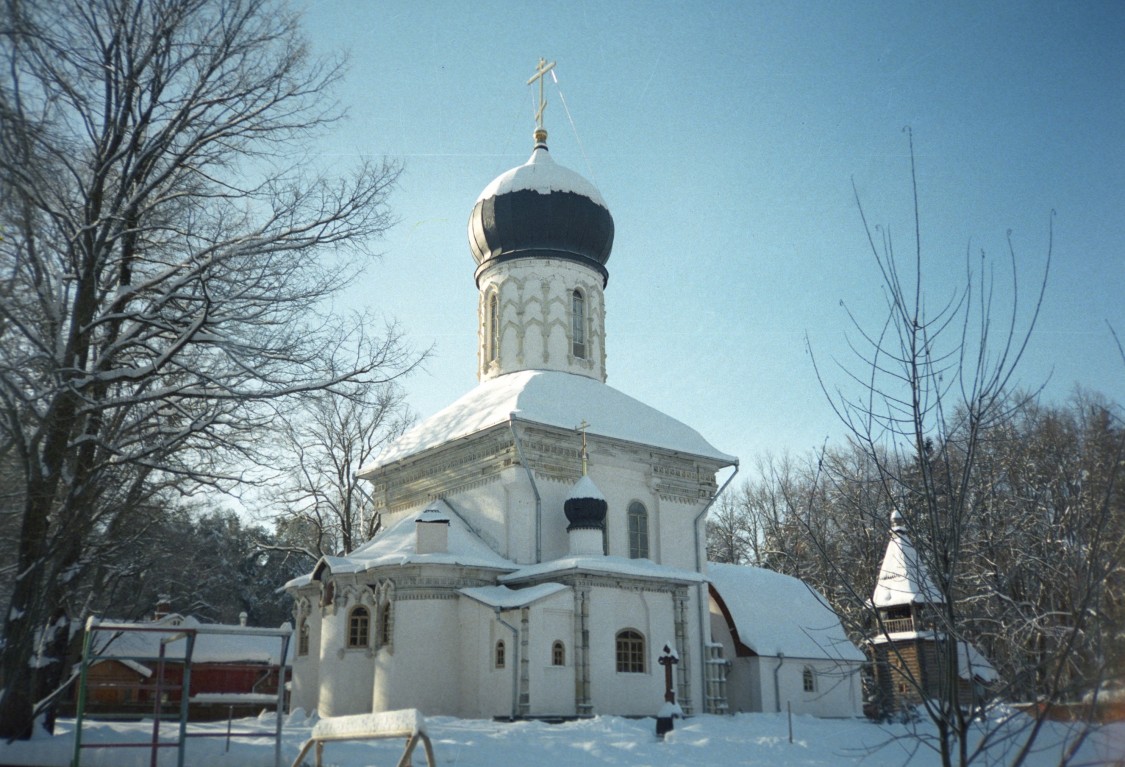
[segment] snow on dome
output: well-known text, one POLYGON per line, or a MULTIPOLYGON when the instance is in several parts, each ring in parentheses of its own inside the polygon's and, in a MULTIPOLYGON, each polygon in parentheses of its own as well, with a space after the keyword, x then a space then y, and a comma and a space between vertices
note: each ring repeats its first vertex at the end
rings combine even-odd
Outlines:
POLYGON ((572 192, 589 198, 602 207, 608 210, 608 206, 598 190, 593 184, 576 172, 556 163, 545 146, 536 146, 529 160, 524 164, 511 169, 494 179, 479 195, 477 202, 506 193, 528 190, 546 194, 552 192, 572 192))
POLYGON ((365 477, 392 463, 515 419, 573 430, 576 414, 590 423, 589 434, 694 455, 732 466, 738 459, 714 449, 698 432, 679 421, 599 381, 565 372, 525 370, 496 377, 482 383, 452 404, 408 430, 371 463, 360 470, 359 477, 365 477))
POLYGON ((588 475, 583 475, 573 486, 568 496, 568 499, 585 499, 606 500, 600 490, 588 475))
POLYGON ((760 655, 808 659, 824 659, 862 662, 866 657, 846 636, 838 616, 829 606, 822 595, 799 579, 762 568, 708 562, 707 577, 730 615, 741 643, 760 655))
POLYGON ((608 273, 605 266, 611 254, 614 235, 613 218, 598 190, 579 174, 554 163, 545 147, 537 147, 528 162, 501 175, 486 187, 474 205, 468 221, 467 233, 471 254, 478 265, 477 280, 484 268, 513 259, 561 258, 583 264, 600 273, 604 286, 608 273))

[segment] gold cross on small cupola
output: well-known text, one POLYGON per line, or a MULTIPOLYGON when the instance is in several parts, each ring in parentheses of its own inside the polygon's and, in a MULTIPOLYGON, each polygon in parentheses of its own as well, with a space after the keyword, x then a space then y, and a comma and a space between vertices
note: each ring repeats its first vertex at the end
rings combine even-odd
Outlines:
POLYGON ((539 101, 535 117, 536 126, 534 136, 536 144, 545 144, 547 137, 547 133, 543 125, 543 117, 546 106, 544 87, 545 75, 555 67, 555 62, 548 63, 544 58, 540 58, 535 74, 526 83, 530 85, 538 81, 539 85, 539 101))
POLYGON ((581 457, 582 475, 587 476, 587 465, 588 461, 586 432, 590 425, 583 419, 581 423, 575 428, 580 432, 581 438, 581 457))

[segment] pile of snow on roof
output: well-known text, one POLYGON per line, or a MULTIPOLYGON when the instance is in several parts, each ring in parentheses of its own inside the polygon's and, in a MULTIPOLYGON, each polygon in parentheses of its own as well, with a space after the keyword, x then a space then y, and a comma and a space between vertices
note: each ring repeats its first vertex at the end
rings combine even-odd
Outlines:
POLYGON ((707 577, 726 606, 735 625, 739 640, 756 653, 763 656, 850 661, 865 661, 865 656, 846 636, 838 617, 819 593, 799 579, 761 568, 730 564, 708 563, 707 577))
POLYGON ((691 427, 605 384, 587 377, 564 372, 527 370, 503 375, 484 382, 447 407, 413 427, 396 440, 369 465, 360 470, 360 476, 373 472, 383 466, 507 422, 512 418, 560 428, 574 429, 576 415, 590 423, 588 434, 661 448, 719 461, 724 465, 733 465, 737 459, 716 449, 691 427))

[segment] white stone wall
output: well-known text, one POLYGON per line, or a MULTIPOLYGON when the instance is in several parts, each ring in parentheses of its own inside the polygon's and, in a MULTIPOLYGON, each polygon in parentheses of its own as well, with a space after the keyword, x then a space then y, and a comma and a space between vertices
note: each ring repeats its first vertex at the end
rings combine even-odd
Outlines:
POLYGON ((722 645, 724 657, 732 663, 727 678, 728 705, 730 713, 749 712, 785 712, 790 705, 793 713, 832 718, 862 716, 862 688, 859 663, 845 663, 819 659, 781 658, 770 656, 736 657, 734 641, 725 619, 716 603, 711 601, 711 628, 713 641, 722 645), (806 666, 814 669, 815 691, 805 692, 803 673, 806 666))
POLYGON ((459 608, 460 660, 457 715, 468 717, 507 717, 512 715, 549 716, 573 716, 575 712, 573 648, 573 597, 569 591, 562 591, 525 608, 503 610, 499 614, 492 608, 468 598, 461 598, 459 608), (565 662, 563 666, 553 666, 551 650, 555 640, 565 642, 565 662), (495 667, 495 648, 498 641, 505 643, 505 667, 495 667), (525 689, 528 694, 523 708, 519 696, 525 689), (513 690, 518 698, 513 707, 513 690), (509 625, 517 630, 515 637, 509 625))
POLYGON ((319 606, 319 589, 317 583, 310 587, 305 587, 299 593, 295 601, 294 614, 296 630, 293 639, 293 665, 290 698, 290 709, 302 708, 307 714, 318 710, 319 690, 319 666, 321 631, 321 612, 319 606), (309 650, 307 655, 298 655, 299 631, 302 619, 307 621, 309 629, 309 650))
MULTIPOLYGON (((459 606, 459 679, 458 715, 477 718, 508 717, 513 713, 512 700, 513 678, 518 672, 514 641, 511 631, 500 624, 493 609, 467 598, 461 598, 459 606), (505 667, 495 668, 494 653, 496 642, 502 640, 505 644, 505 667)), ((518 627, 518 611, 508 611, 503 615, 506 621, 518 627)))
POLYGON ((757 675, 761 689, 761 710, 768 712, 786 712, 790 706, 793 714, 807 714, 820 717, 849 717, 862 715, 862 693, 859 664, 794 658, 758 657, 737 660, 758 664, 757 675), (807 693, 803 686, 803 672, 806 667, 814 669, 815 690, 807 693))
POLYGON ((418 708, 428 715, 465 716, 458 706, 460 681, 458 670, 462 632, 458 619, 458 601, 451 590, 445 599, 436 588, 432 598, 420 598, 417 594, 404 596, 397 590, 394 605, 394 620, 393 651, 380 650, 375 657, 374 691, 372 697, 373 710, 378 711, 405 708, 418 708))
POLYGON ((318 709, 321 716, 336 716, 370 712, 372 708, 372 687, 375 671, 373 641, 375 604, 369 589, 336 578, 333 601, 322 610, 319 668, 320 691, 318 709), (369 645, 361 648, 347 647, 350 608, 361 604, 366 607, 372 619, 369 624, 369 645))
POLYGON ((477 277, 480 294, 478 313, 478 378, 482 381, 507 373, 530 369, 571 372, 605 382, 605 314, 602 275, 595 270, 567 259, 535 258, 501 262, 490 265, 477 277), (585 295, 586 317, 586 358, 575 358, 571 342, 571 296, 576 287, 585 295), (498 297, 499 337, 498 358, 489 360, 490 330, 489 297, 494 294, 498 297))
POLYGON ((535 716, 573 716, 577 713, 575 706, 575 665, 573 595, 570 590, 565 590, 540 601, 531 607, 528 649, 530 692, 530 715, 535 716), (555 667, 552 662, 552 649, 555 641, 561 641, 564 649, 564 665, 555 667))
POLYGON ((675 636, 671 594, 643 591, 626 591, 595 586, 591 593, 590 628, 591 662, 591 689, 595 712, 619 715, 655 715, 664 701, 664 670, 656 662, 664 642, 673 642, 675 636), (615 642, 617 633, 624 629, 632 629, 641 633, 645 639, 646 660, 644 673, 618 673, 616 666, 615 642))

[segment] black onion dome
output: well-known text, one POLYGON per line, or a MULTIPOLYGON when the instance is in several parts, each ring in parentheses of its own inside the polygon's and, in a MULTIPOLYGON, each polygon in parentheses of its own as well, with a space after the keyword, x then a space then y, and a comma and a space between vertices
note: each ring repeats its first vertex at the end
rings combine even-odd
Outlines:
POLYGON ((572 489, 568 497, 564 502, 564 512, 569 522, 568 532, 575 529, 603 529, 608 506, 607 501, 593 482, 588 476, 583 475, 572 489))
POLYGON ((580 175, 554 162, 544 144, 538 144, 528 162, 497 177, 480 195, 470 217, 468 231, 471 250, 479 269, 491 263, 518 258, 539 257, 563 258, 584 263, 601 272, 604 281, 609 278, 605 267, 613 245, 614 227, 612 216, 596 187, 580 175))

